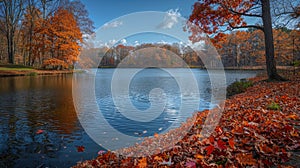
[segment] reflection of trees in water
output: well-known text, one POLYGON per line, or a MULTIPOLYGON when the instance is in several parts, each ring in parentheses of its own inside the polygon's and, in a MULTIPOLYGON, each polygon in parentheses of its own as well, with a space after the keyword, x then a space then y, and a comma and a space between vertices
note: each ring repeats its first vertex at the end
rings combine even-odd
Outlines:
MULTIPOLYGON (((73 106, 72 95, 72 76, 55 76, 43 77, 26 77, 6 78, 0 79, 1 84, 0 89, 0 100, 1 104, 0 111, 0 122, 1 124, 0 131, 1 136, 0 141, 0 167, 13 166, 13 161, 17 159, 23 159, 27 161, 32 160, 38 156, 41 157, 41 156, 53 158, 61 148, 75 139, 74 134, 75 130, 78 129, 78 125, 76 113, 73 106), (38 129, 44 130, 43 134, 35 134, 38 129), (28 158, 19 158, 22 156, 28 158)), ((77 135, 77 139, 81 137, 81 135, 77 135)))

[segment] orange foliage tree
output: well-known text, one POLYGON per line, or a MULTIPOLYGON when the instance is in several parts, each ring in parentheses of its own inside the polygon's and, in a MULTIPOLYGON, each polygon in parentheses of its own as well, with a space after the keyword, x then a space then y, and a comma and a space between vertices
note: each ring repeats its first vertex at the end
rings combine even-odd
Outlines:
MULTIPOLYGON (((284 79, 278 75, 276 67, 276 63, 274 57, 274 44, 272 28, 271 8, 270 4, 270 0, 201 0, 195 3, 192 14, 190 15, 189 20, 195 25, 199 26, 202 31, 208 34, 217 34, 214 36, 216 40, 221 39, 224 35, 223 31, 244 28, 253 28, 261 30, 264 34, 265 50, 267 72, 269 79, 282 80, 284 79), (255 24, 251 25, 246 23, 245 17, 257 19, 261 19, 262 25, 255 24)), ((190 28, 191 32, 193 33, 192 36, 197 36, 199 32, 192 31, 196 29, 190 28)))
POLYGON ((78 27, 75 19, 73 15, 73 14, 68 11, 63 9, 59 9, 50 20, 50 27, 49 36, 52 43, 50 44, 52 45, 51 56, 52 58, 56 58, 64 61, 69 64, 73 64, 76 60, 77 61, 80 50, 80 45, 79 45, 82 41, 82 34, 79 27, 78 27))
MULTIPOLYGON (((54 15, 46 19, 41 18, 41 13, 37 8, 37 15, 40 16, 33 20, 34 21, 33 42, 29 43, 29 48, 32 52, 33 56, 31 59, 31 65, 33 65, 37 60, 39 64, 43 64, 42 67, 53 68, 57 68, 57 67, 65 69, 67 65, 73 65, 77 61, 81 46, 80 45, 82 42, 82 34, 72 13, 64 9, 58 9, 54 14, 54 15), (60 66, 57 65, 60 64, 60 66)), ((26 20, 31 20, 26 17, 24 23, 27 23, 26 20)), ((30 17, 30 15, 27 16, 30 17)))

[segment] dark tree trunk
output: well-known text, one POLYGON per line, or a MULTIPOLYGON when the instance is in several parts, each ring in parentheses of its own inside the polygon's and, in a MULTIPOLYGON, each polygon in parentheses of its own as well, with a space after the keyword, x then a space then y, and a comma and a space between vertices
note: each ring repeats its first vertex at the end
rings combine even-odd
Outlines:
POLYGON ((14 33, 10 28, 7 32, 7 41, 8 45, 7 49, 8 53, 8 58, 9 58, 8 60, 10 64, 14 64, 14 33))
POLYGON ((270 0, 261 0, 262 4, 262 17, 264 30, 265 44, 266 63, 268 78, 271 80, 285 80, 279 75, 278 75, 276 67, 276 62, 274 58, 274 44, 272 28, 272 22, 270 10, 270 0))

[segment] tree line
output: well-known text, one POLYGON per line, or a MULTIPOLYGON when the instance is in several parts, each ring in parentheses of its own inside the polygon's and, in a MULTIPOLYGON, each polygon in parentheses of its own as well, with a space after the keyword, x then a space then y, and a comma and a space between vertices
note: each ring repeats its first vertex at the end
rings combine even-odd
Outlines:
MULTIPOLYGON (((161 66, 174 67, 185 67, 182 62, 183 60, 189 67, 196 67, 205 68, 204 61, 211 67, 215 66, 233 67, 240 68, 254 66, 259 66, 261 67, 265 65, 265 44, 263 34, 263 32, 255 29, 249 29, 246 31, 234 31, 224 35, 222 39, 221 39, 214 44, 219 55, 218 59, 222 62, 223 65, 217 65, 214 59, 210 58, 213 51, 209 51, 208 44, 203 43, 202 45, 195 48, 189 45, 179 43, 167 44, 153 43, 143 44, 135 46, 119 44, 112 47, 91 48, 83 52, 81 62, 88 67, 116 67, 121 63, 129 67, 145 67, 151 64, 154 64, 159 67, 161 66)), ((273 29, 274 35, 275 58, 278 66, 293 66, 296 62, 300 60, 300 31, 286 28, 276 28, 278 29, 273 29)))
POLYGON ((42 68, 69 68, 77 61, 83 40, 83 35, 88 34, 92 34, 94 29, 93 23, 88 16, 88 13, 84 5, 78 0, 71 1, 67 0, 1 0, 0 3, 0 57, 0 63, 20 64, 42 68))

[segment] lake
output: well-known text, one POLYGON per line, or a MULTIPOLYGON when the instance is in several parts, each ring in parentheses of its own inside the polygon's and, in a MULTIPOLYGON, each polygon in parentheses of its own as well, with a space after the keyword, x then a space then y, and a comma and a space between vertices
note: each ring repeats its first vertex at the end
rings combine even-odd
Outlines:
MULTIPOLYGON (((24 167, 24 165, 31 167, 69 167, 76 164, 77 162, 97 157, 97 152, 104 149, 92 140, 83 129, 77 117, 73 102, 72 93, 72 75, 62 75, 59 76, 8 77, 0 79, 0 167, 24 167), (84 152, 78 152, 76 146, 85 146, 84 152), (38 134, 39 129, 44 132, 38 134)), ((95 81, 96 90, 95 91, 96 99, 101 111, 105 118, 114 128, 123 133, 128 135, 137 136, 147 136, 152 135, 156 132, 162 132, 170 127, 176 127, 196 110, 202 110, 212 108, 217 102, 210 96, 211 92, 209 75, 205 70, 191 69, 199 86, 200 101, 194 93, 181 93, 177 84, 173 77, 169 74, 159 69, 146 69, 137 74, 132 80, 129 86, 129 95, 126 95, 122 92, 116 95, 116 99, 120 101, 129 96, 131 102, 138 110, 147 110, 151 105, 149 98, 149 92, 155 88, 161 88, 165 93, 167 101, 164 111, 159 117, 143 127, 135 128, 138 123, 128 119, 119 113, 119 109, 128 110, 126 104, 115 105, 110 91, 112 76, 116 69, 98 69, 95 81), (191 110, 186 111, 180 118, 176 116, 182 100, 184 100, 191 105, 191 110), (198 109, 194 109, 193 104, 199 104, 198 109)), ((239 79, 252 77, 256 75, 258 71, 226 71, 226 83, 229 84, 239 79)), ((183 78, 186 76, 185 71, 180 69, 176 69, 176 75, 183 78)), ((123 70, 125 73, 128 69, 123 70)))

